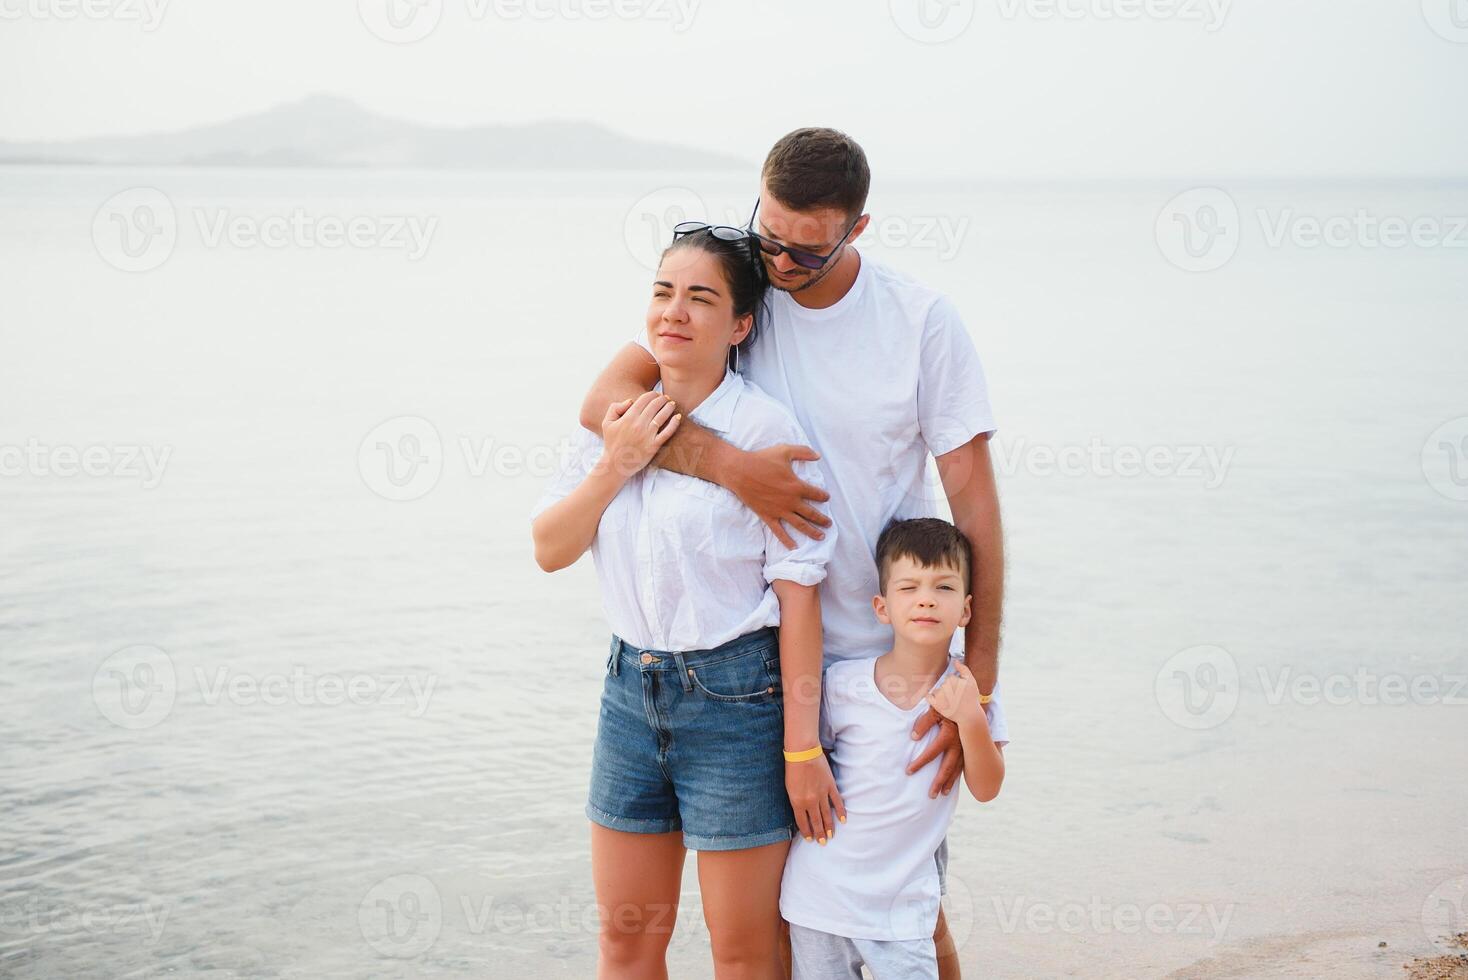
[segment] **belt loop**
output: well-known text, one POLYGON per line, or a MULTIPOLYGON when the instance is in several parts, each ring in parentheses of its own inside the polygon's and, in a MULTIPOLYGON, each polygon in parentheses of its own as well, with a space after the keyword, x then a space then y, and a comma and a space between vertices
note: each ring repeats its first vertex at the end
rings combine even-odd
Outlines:
POLYGON ((614 636, 612 644, 612 655, 611 674, 614 676, 619 676, 621 659, 621 651, 624 644, 620 637, 614 636))
POLYGON ((688 693, 692 691, 693 687, 689 677, 689 672, 682 652, 673 652, 672 655, 674 657, 682 684, 683 692, 688 693))

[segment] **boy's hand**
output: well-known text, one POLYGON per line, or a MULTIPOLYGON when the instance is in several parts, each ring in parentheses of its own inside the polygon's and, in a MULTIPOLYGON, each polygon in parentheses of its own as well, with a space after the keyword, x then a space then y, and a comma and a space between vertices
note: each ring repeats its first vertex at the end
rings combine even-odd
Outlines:
POLYGON ((927 700, 931 707, 945 717, 961 726, 965 726, 984 716, 983 707, 980 701, 980 692, 975 678, 965 663, 959 662, 955 664, 955 674, 949 677, 938 689, 927 696, 927 700))
POLYGON ((807 841, 816 840, 823 845, 834 835, 836 819, 845 822, 846 810, 825 754, 803 762, 786 762, 786 786, 792 808, 801 834, 807 841))

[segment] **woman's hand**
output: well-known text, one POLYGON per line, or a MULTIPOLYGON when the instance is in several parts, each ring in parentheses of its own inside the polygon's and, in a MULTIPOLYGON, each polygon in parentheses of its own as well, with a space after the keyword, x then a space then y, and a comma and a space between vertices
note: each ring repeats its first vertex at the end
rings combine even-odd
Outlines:
POLYGON ((676 430, 682 418, 681 414, 674 414, 675 404, 660 392, 649 391, 635 398, 611 404, 602 423, 602 435, 605 445, 603 464, 610 467, 623 480, 644 469, 676 430))
POLYGON ((835 821, 845 822, 846 811, 826 756, 822 755, 805 762, 786 762, 786 787, 798 827, 805 840, 810 841, 814 839, 823 845, 834 835, 835 821))

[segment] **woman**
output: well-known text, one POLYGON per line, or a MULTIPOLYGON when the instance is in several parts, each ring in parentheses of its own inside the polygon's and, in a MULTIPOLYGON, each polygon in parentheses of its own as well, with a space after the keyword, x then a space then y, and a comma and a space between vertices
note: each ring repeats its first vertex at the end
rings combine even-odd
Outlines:
MULTIPOLYGON (((661 259, 645 323, 662 377, 659 389, 608 408, 599 438, 585 433, 576 453, 536 507, 533 530, 537 563, 548 572, 564 568, 591 549, 613 635, 600 711, 587 813, 591 823, 593 875, 601 918, 598 978, 666 978, 665 954, 676 916, 685 852, 696 849, 701 896, 718 978, 780 978, 778 892, 794 823, 788 793, 834 802, 836 787, 818 741, 821 633, 817 592, 836 533, 787 549, 734 495, 721 487, 648 464, 686 415, 743 449, 808 442, 788 410, 728 368, 740 346, 754 342, 755 317, 768 283, 746 232, 685 223, 661 259)), ((802 479, 822 483, 816 464, 802 463, 802 479)))

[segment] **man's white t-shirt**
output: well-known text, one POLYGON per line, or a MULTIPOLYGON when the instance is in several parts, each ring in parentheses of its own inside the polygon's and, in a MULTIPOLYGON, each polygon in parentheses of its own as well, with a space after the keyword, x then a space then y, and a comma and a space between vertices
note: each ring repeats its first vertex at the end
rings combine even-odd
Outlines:
MULTIPOLYGON (((754 344, 741 354, 741 372, 769 395, 788 407, 820 455, 831 499, 828 513, 840 533, 820 588, 825 664, 872 656, 890 648, 891 630, 876 619, 870 601, 879 590, 874 547, 889 519, 938 516, 941 487, 929 485, 926 462, 995 429, 984 373, 977 351, 955 307, 946 297, 863 255, 853 288, 831 307, 814 310, 800 306, 788 294, 773 289, 754 344)), ((955 635, 953 652, 963 651, 961 633, 955 635)))
MULTIPOLYGON (((942 758, 936 758, 910 777, 904 770, 937 735, 936 725, 920 741, 911 739, 911 728, 929 707, 924 697, 908 710, 901 709, 876 687, 874 672, 877 657, 835 663, 824 674, 821 711, 821 737, 849 817, 823 846, 797 837, 791 844, 779 898, 782 917, 790 923, 854 939, 891 940, 932 939, 941 895, 935 853, 951 822, 960 793, 968 793, 961 777, 953 792, 930 799, 927 793, 942 758)), ((985 708, 993 741, 1002 744, 1009 741, 1003 707, 997 698, 985 708)), ((934 689, 954 672, 952 659, 934 689)))

